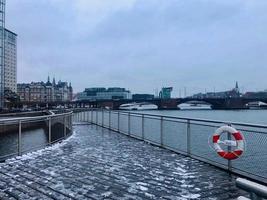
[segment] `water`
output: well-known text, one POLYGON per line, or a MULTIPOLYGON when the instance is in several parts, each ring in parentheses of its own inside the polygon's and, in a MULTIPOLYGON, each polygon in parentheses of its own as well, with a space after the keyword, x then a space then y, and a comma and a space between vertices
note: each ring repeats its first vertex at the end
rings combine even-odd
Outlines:
POLYGON ((196 118, 206 119, 217 120, 234 122, 249 123, 260 124, 267 125, 267 110, 147 110, 143 111, 135 111, 139 113, 141 113, 139 112, 150 114, 163 115, 179 117, 196 118))
MULTIPOLYGON (((44 128, 33 128, 35 129, 24 131, 22 133, 22 143, 21 145, 22 151, 25 151, 33 149, 38 147, 41 148, 45 146, 47 144, 48 140, 46 132, 44 128)), ((1 133, 0 140, 0 156, 1 160, 18 154, 18 132, 14 131, 6 133, 1 133)))
MULTIPOLYGON (((26 122, 22 123, 21 145, 21 149, 22 153, 33 151, 37 149, 40 149, 44 147, 49 143, 48 130, 48 126, 46 122, 40 122, 26 122)), ((0 161, 2 161, 13 156, 18 155, 18 135, 19 129, 18 124, 8 124, 0 126, 0 161)), ((64 126, 60 119, 55 119, 52 124, 51 131, 51 141, 53 142, 63 138, 64 136, 64 126)), ((66 134, 71 133, 68 128, 66 134)))

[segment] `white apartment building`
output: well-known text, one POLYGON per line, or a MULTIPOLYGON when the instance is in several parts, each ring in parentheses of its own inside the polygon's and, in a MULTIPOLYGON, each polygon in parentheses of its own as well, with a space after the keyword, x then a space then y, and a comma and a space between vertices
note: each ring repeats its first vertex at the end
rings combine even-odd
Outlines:
POLYGON ((17 34, 14 33, 6 29, 5 30, 5 44, 4 61, 5 65, 4 66, 4 85, 5 89, 8 89, 12 91, 13 92, 17 92, 17 34))

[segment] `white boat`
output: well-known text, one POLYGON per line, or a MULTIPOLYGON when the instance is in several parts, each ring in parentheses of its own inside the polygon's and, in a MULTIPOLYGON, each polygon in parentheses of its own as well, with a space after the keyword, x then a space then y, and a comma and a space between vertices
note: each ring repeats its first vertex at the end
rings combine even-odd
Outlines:
POLYGON ((154 110, 158 109, 158 106, 150 103, 142 102, 144 103, 134 103, 124 104, 119 107, 119 109, 124 110, 154 110))
POLYGON ((247 108, 252 109, 267 109, 267 104, 263 102, 259 101, 255 102, 251 102, 247 104, 246 105, 247 108))
POLYGON ((211 106, 212 105, 207 104, 191 103, 182 103, 184 104, 180 104, 178 107, 181 109, 179 110, 208 110, 212 109, 211 106))

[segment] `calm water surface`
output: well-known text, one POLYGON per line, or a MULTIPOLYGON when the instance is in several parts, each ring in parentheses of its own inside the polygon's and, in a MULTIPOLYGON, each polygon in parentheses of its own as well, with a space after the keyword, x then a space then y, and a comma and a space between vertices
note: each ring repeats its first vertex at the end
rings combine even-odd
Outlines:
POLYGON ((267 110, 174 110, 170 111, 154 110, 149 110, 144 111, 135 111, 138 112, 147 113, 161 115, 165 115, 179 117, 198 118, 216 120, 229 121, 234 122, 251 123, 262 124, 267 125, 267 110))

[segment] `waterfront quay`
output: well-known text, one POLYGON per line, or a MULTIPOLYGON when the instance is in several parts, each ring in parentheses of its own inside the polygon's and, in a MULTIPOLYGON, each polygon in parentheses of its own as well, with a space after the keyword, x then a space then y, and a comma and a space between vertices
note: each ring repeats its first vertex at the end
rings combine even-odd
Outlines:
POLYGON ((241 195, 247 196, 246 192, 236 188, 235 183, 235 177, 224 171, 210 165, 156 146, 151 145, 144 142, 98 126, 86 123, 77 123, 73 129, 73 135, 61 143, 46 148, 26 155, 8 160, 0 165, 0 198, 3 199, 177 199, 181 200, 190 199, 215 199, 222 200, 235 199, 241 195))

